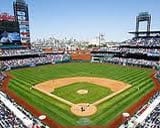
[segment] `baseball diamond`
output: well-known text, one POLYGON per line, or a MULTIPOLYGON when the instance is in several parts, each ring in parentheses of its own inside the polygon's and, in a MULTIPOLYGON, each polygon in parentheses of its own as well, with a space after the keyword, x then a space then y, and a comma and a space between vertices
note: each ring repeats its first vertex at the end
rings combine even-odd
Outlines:
POLYGON ((49 117, 64 126, 80 126, 78 122, 81 117, 87 117, 90 121, 90 126, 99 125, 103 126, 112 120, 126 109, 137 101, 143 96, 150 91, 153 87, 153 83, 150 77, 152 69, 147 69, 132 67, 126 67, 117 65, 105 64, 81 63, 70 63, 66 64, 61 64, 40 66, 36 67, 13 70, 9 72, 13 77, 9 84, 9 88, 13 91, 20 97, 26 100, 30 104, 40 111, 44 113, 49 117), (78 110, 81 115, 73 112, 73 106, 77 106, 79 104, 84 104, 78 110), (84 89, 88 90, 88 93, 84 95, 77 94, 77 90, 84 89), (88 113, 90 106, 95 106, 92 108, 93 112, 91 115, 83 113, 82 111, 86 111, 88 113), (84 106, 88 106, 88 108, 84 108, 84 106), (66 92, 69 91, 72 91, 68 93, 66 92), (102 91, 97 91, 100 89, 102 91), (73 93, 74 95, 70 94, 73 93), (67 91, 64 91, 66 89, 67 91))
MULTIPOLYGON (((96 107, 93 105, 97 105, 100 104, 124 91, 129 88, 131 87, 131 86, 119 81, 116 81, 108 79, 92 77, 73 77, 71 78, 64 78, 52 80, 45 82, 39 84, 34 86, 33 88, 40 91, 45 94, 54 98, 62 102, 71 106, 71 110, 75 115, 82 116, 90 116, 96 113, 96 107), (77 88, 88 88, 90 94, 84 96, 76 95, 74 94, 77 94, 77 88), (82 104, 81 107, 67 100, 70 100, 74 102, 78 102, 80 104, 82 104), (111 90, 115 93, 107 97, 107 94, 109 94, 112 92, 110 91, 111 90), (87 103, 84 104, 80 103, 81 102, 88 102, 89 105, 86 105, 87 103), (78 82, 83 82, 78 84, 72 84, 70 83, 75 83, 78 82), (89 85, 89 83, 91 83, 97 84, 97 86, 92 84, 93 85, 89 85), (98 85, 103 86, 105 90, 102 90, 102 87, 99 87, 98 85), (107 91, 106 90, 107 88, 106 87, 110 88, 111 89, 107 91), (83 83, 84 81, 89 82, 87 83, 83 83), (71 84, 69 87, 68 84, 71 84), (49 93, 52 92, 52 95, 49 93), (89 103, 90 101, 91 105, 89 103), (79 110, 74 110, 77 109, 79 110)), ((79 91, 85 92, 85 90, 81 90, 79 91)))

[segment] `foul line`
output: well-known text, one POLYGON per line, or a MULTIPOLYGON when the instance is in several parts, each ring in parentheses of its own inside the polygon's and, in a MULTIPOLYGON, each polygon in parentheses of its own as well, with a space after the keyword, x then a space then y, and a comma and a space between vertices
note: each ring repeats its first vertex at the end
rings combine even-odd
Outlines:
POLYGON ((48 92, 35 87, 34 85, 32 88, 45 94, 57 100, 62 102, 63 103, 67 104, 67 105, 71 106, 76 105, 71 102, 64 99, 53 94, 49 93, 48 92))
POLYGON ((102 103, 111 98, 112 98, 118 94, 119 94, 124 91, 130 88, 132 86, 130 85, 126 85, 128 86, 123 89, 110 95, 103 98, 93 103, 92 105, 96 106, 102 103))

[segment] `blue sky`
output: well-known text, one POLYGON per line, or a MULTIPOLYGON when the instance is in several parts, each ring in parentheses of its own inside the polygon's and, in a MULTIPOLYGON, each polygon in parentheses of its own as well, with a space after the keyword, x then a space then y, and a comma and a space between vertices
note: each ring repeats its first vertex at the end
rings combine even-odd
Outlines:
MULTIPOLYGON (((90 40, 97 37, 98 33, 100 32, 104 33, 107 41, 122 41, 132 37, 132 35, 129 35, 128 32, 129 31, 135 30, 135 17, 138 13, 143 11, 147 11, 152 14, 152 30, 160 30, 160 0, 26 0, 29 5, 30 25, 31 35, 32 41, 36 38, 41 38, 48 37, 52 35, 59 38, 70 37, 86 40, 90 40)), ((12 4, 13 0, 0 0, 0 12, 8 12, 11 14, 13 14, 12 4)), ((144 30, 146 24, 141 22, 141 29, 144 30)))

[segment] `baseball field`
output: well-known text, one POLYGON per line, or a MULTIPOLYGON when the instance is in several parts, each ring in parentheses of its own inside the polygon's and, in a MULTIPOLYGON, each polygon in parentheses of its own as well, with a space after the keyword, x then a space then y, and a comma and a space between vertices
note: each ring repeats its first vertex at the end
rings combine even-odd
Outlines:
POLYGON ((68 63, 66 64, 47 65, 36 67, 13 70, 10 72, 13 77, 9 84, 9 88, 17 94, 20 97, 36 108, 43 113, 62 125, 66 126, 99 125, 105 125, 112 120, 118 115, 122 113, 126 109, 137 101, 152 89, 154 85, 150 76, 152 69, 147 69, 106 64, 79 63, 68 63))

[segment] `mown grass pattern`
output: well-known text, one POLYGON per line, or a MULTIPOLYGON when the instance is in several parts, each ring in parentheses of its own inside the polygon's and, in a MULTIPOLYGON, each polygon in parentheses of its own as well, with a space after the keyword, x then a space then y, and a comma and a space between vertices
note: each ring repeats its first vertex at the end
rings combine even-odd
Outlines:
POLYGON ((119 114, 123 112, 126 108, 133 104, 153 88, 153 83, 150 77, 152 69, 144 69, 132 67, 118 66, 120 65, 102 64, 80 63, 70 63, 68 64, 47 65, 31 68, 27 68, 15 70, 12 70, 11 73, 15 77, 11 80, 9 84, 9 88, 15 92, 19 96, 35 107, 39 110, 46 114, 54 120, 63 125, 72 126, 76 126, 79 119, 80 118, 74 115, 70 112, 70 107, 50 97, 35 90, 30 90, 31 87, 36 84, 45 81, 52 79, 81 76, 97 77, 101 77, 106 78, 122 81, 132 85, 131 88, 101 104, 97 106, 98 110, 96 114, 92 116, 88 117, 92 123, 91 125, 104 125, 113 119, 119 114))
POLYGON ((51 93, 58 96, 66 100, 76 104, 81 103, 94 103, 94 102, 103 98, 111 94, 112 93, 113 93, 109 88, 101 87, 103 86, 92 84, 93 83, 82 82, 78 82, 80 83, 75 83, 62 87, 56 89, 51 93), (78 90, 82 90, 81 89, 87 90, 88 92, 87 94, 83 95, 77 93, 78 90))

